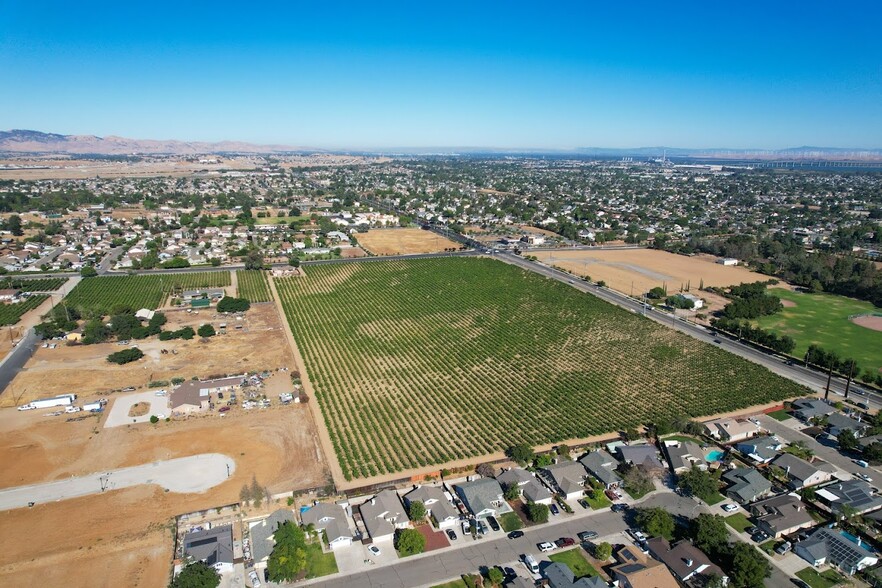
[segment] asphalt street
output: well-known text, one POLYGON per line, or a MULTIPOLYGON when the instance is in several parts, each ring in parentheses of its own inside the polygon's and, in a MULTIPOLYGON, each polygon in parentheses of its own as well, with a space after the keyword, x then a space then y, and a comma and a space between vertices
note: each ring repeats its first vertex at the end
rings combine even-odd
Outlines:
POLYGON ((221 454, 202 454, 175 459, 155 462, 143 465, 104 471, 52 482, 23 486, 0 490, 0 510, 8 510, 27 506, 31 502, 39 504, 94 494, 144 484, 156 484, 171 492, 184 493, 202 492, 223 482, 235 471, 235 460, 221 454))

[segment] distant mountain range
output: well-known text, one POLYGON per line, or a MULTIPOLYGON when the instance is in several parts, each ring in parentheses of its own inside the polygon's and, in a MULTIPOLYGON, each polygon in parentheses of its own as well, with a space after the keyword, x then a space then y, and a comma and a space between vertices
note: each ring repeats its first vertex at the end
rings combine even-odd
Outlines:
MULTIPOLYGON (((172 140, 150 140, 132 139, 114 136, 101 137, 90 135, 65 135, 29 130, 0 131, 0 152, 14 153, 92 155, 191 155, 215 153, 251 153, 262 154, 292 152, 325 152, 328 150, 282 145, 261 145, 237 141, 195 142, 172 140)), ((693 149, 664 147, 616 148, 586 147, 569 150, 539 149, 504 149, 465 147, 385 149, 373 150, 345 150, 350 153, 354 152, 384 154, 392 153, 413 154, 494 154, 515 155, 520 154, 575 155, 599 157, 623 157, 656 158, 660 157, 722 159, 756 159, 882 161, 882 149, 855 149, 805 146, 778 150, 740 149, 693 149)))
POLYGON ((89 135, 64 135, 27 130, 0 131, 0 151, 23 153, 49 153, 115 155, 189 155, 215 153, 273 153, 303 150, 297 147, 277 145, 259 145, 243 142, 232 141, 210 142, 192 142, 173 140, 148 140, 132 139, 114 136, 100 137, 89 135))

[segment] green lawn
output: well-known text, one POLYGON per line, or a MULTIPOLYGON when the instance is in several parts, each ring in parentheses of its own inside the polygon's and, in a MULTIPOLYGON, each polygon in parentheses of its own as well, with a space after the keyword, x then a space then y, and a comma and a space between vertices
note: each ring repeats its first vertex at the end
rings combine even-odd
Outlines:
POLYGON ((307 545, 307 573, 306 578, 314 578, 339 572, 335 557, 333 553, 323 553, 319 544, 315 543, 311 543, 307 545))
POLYGON ((582 577, 599 575, 596 569, 593 568, 583 556, 581 552, 581 548, 576 548, 554 554, 549 557, 552 562, 563 563, 567 565, 573 572, 577 579, 582 577))
POLYGON ((460 578, 446 583, 433 586, 432 588, 466 588, 467 586, 465 582, 460 578))
POLYGON ((770 555, 774 555, 774 549, 780 541, 776 539, 772 539, 758 546, 760 549, 770 555))
POLYGON ((753 525, 743 513, 736 513, 725 518, 726 523, 730 525, 734 529, 739 532, 743 532, 749 527, 753 525))
POLYGON ((725 500, 724 496, 718 492, 716 492, 708 496, 704 496, 698 497, 705 501, 708 505, 712 506, 717 504, 725 500))
POLYGON ((797 344, 792 355, 803 358, 810 344, 815 343, 827 350, 834 351, 844 358, 850 357, 855 359, 861 368, 877 370, 882 367, 882 355, 872 350, 882 349, 882 331, 874 331, 857 325, 847 320, 850 315, 882 312, 870 303, 830 294, 806 294, 773 287, 769 293, 794 303, 794 307, 784 308, 781 312, 755 320, 760 327, 770 329, 778 333, 790 335, 797 344))
POLYGON ((508 532, 519 529, 523 527, 523 523, 516 513, 512 512, 508 512, 497 518, 504 531, 508 532))
POLYGON ((637 492, 631 489, 627 486, 622 487, 626 493, 633 499, 637 500, 643 497, 655 488, 651 489, 646 492, 637 492))
POLYGON ((597 492, 597 498, 593 497, 590 492, 582 498, 591 506, 591 508, 596 510, 608 507, 612 504, 608 497, 601 491, 597 492))
POLYGON ((255 223, 260 225, 281 224, 288 224, 297 221, 309 221, 310 217, 308 216, 293 216, 291 217, 273 217, 255 218, 255 223))
POLYGON ((787 411, 782 409, 768 413, 766 415, 778 421, 784 421, 793 418, 787 411))
POLYGON ((820 574, 814 568, 806 568, 796 573, 796 576, 804 581, 814 588, 831 588, 841 583, 844 579, 836 570, 829 569, 820 574))

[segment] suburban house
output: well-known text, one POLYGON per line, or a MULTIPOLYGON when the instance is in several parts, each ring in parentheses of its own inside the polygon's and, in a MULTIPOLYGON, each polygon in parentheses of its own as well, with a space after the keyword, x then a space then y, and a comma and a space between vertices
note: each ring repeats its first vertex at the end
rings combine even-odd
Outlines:
POLYGON ((876 554, 865 548, 862 543, 845 536, 839 531, 825 527, 817 530, 808 538, 795 544, 794 552, 813 566, 817 567, 826 564, 837 567, 847 575, 851 575, 867 567, 875 565, 878 561, 876 554))
POLYGON ((758 463, 768 463, 778 455, 783 446, 776 436, 761 436, 753 439, 742 441, 736 444, 736 449, 752 460, 758 463))
POLYGON ((771 483, 755 469, 751 468, 736 468, 723 474, 722 479, 731 484, 726 490, 726 495, 736 501, 744 504, 749 503, 764 497, 770 493, 772 488, 771 483))
POLYGON ((497 481, 504 487, 509 487, 513 485, 516 485, 522 488, 531 481, 535 479, 534 475, 526 470, 521 468, 511 468, 496 476, 497 481))
POLYGON ((540 504, 550 505, 553 501, 553 494, 542 483, 535 479, 534 479, 522 487, 522 495, 526 501, 540 504))
POLYGON ((846 430, 851 430, 857 438, 863 437, 869 425, 860 421, 847 416, 841 413, 835 412, 827 417, 827 422, 828 432, 830 435, 837 436, 842 432, 846 430))
POLYGON ((622 483, 622 479, 615 470, 619 462, 611 456, 608 451, 600 450, 590 452, 579 460, 590 474, 594 476, 607 489, 618 487, 622 483))
POLYGON ((708 465, 703 452, 700 447, 696 443, 688 441, 663 441, 663 449, 673 473, 678 474, 688 471, 695 467, 707 471, 708 465))
POLYGON ((382 541, 391 541, 394 537, 395 530, 409 527, 409 519, 398 495, 394 490, 388 489, 382 491, 360 506, 360 511, 362 519, 373 542, 382 541))
POLYGON ((876 495, 876 489, 864 480, 853 479, 845 481, 839 481, 816 490, 816 498, 833 512, 837 514, 842 514, 843 508, 848 507, 856 514, 861 514, 882 508, 882 497, 876 495))
POLYGON ((814 418, 819 418, 833 414, 836 410, 833 406, 821 399, 817 398, 802 398, 792 402, 791 406, 793 410, 793 415, 803 422, 807 422, 814 418))
POLYGON ((731 418, 721 418, 709 421, 704 424, 705 430, 708 436, 718 439, 724 443, 732 443, 745 440, 755 435, 759 431, 758 426, 751 422, 746 420, 738 420, 731 418))
POLYGON ((626 545, 615 554, 619 563, 610 569, 611 576, 621 588, 679 588, 679 584, 665 565, 645 555, 634 546, 626 545))
POLYGON ((664 471, 665 467, 659 459, 658 453, 654 445, 646 444, 641 444, 637 445, 622 445, 617 448, 620 457, 623 462, 631 464, 641 469, 648 474, 652 475, 656 475, 664 471))
POLYGON ((826 482, 832 479, 835 468, 825 462, 821 462, 816 466, 794 455, 787 453, 783 453, 771 462, 772 465, 779 467, 784 470, 787 475, 790 488, 796 490, 826 482))
POLYGON ((678 580, 684 583, 693 579, 698 580, 700 576, 704 579, 699 584, 704 585, 708 579, 714 576, 719 577, 724 585, 728 584, 728 578, 719 566, 710 561, 706 554, 688 541, 684 540, 678 542, 672 546, 664 537, 654 537, 646 542, 651 555, 666 565, 678 580))
POLYGON ((608 588, 608 584, 598 576, 585 577, 575 581, 575 575, 569 566, 563 563, 558 563, 554 562, 547 566, 542 573, 547 580, 549 588, 608 588))
POLYGON ((0 289, 0 302, 9 303, 13 302, 17 298, 19 294, 19 290, 15 289, 0 289))
POLYGON ((412 502, 422 502, 426 509, 427 513, 435 519, 439 528, 446 528, 454 526, 459 519, 459 512, 452 502, 442 487, 426 485, 424 486, 418 486, 403 496, 405 506, 409 507, 412 502))
POLYGON ((351 544, 353 540, 353 534, 349 527, 346 509, 340 504, 316 503, 309 509, 301 512, 301 520, 304 525, 312 524, 317 531, 324 531, 329 546, 333 549, 351 544))
POLYGON ((796 494, 786 494, 769 498, 751 505, 750 510, 757 522, 757 527, 771 536, 777 538, 814 526, 815 522, 809 513, 805 505, 796 494))
POLYGON ((184 538, 183 545, 183 555, 185 559, 195 562, 200 561, 216 569, 220 573, 233 571, 233 549, 232 526, 228 525, 223 525, 209 529, 187 533, 184 538))
POLYGON ((507 512, 511 510, 503 496, 503 491, 497 480, 492 478, 481 478, 476 480, 456 485, 455 490, 469 510, 477 518, 494 516, 501 512, 507 512))
POLYGON ((265 568, 268 560, 274 548, 275 544, 274 534, 281 525, 287 522, 296 522, 291 509, 278 509, 261 521, 250 524, 250 530, 252 550, 252 556, 256 569, 265 568))
POLYGON ((587 477, 587 473, 584 467, 579 462, 571 461, 562 461, 544 468, 552 478, 558 490, 567 500, 581 498, 584 494, 584 484, 587 477))

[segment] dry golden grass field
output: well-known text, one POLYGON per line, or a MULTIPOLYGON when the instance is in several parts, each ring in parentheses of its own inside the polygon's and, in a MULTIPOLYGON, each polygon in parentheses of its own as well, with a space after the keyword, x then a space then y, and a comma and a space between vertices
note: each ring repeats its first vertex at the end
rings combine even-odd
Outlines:
POLYGON ((398 228, 394 229, 373 229, 366 233, 358 234, 358 241, 361 246, 374 255, 386 255, 432 253, 441 252, 449 248, 460 248, 459 244, 445 238, 431 231, 415 228, 398 228))

